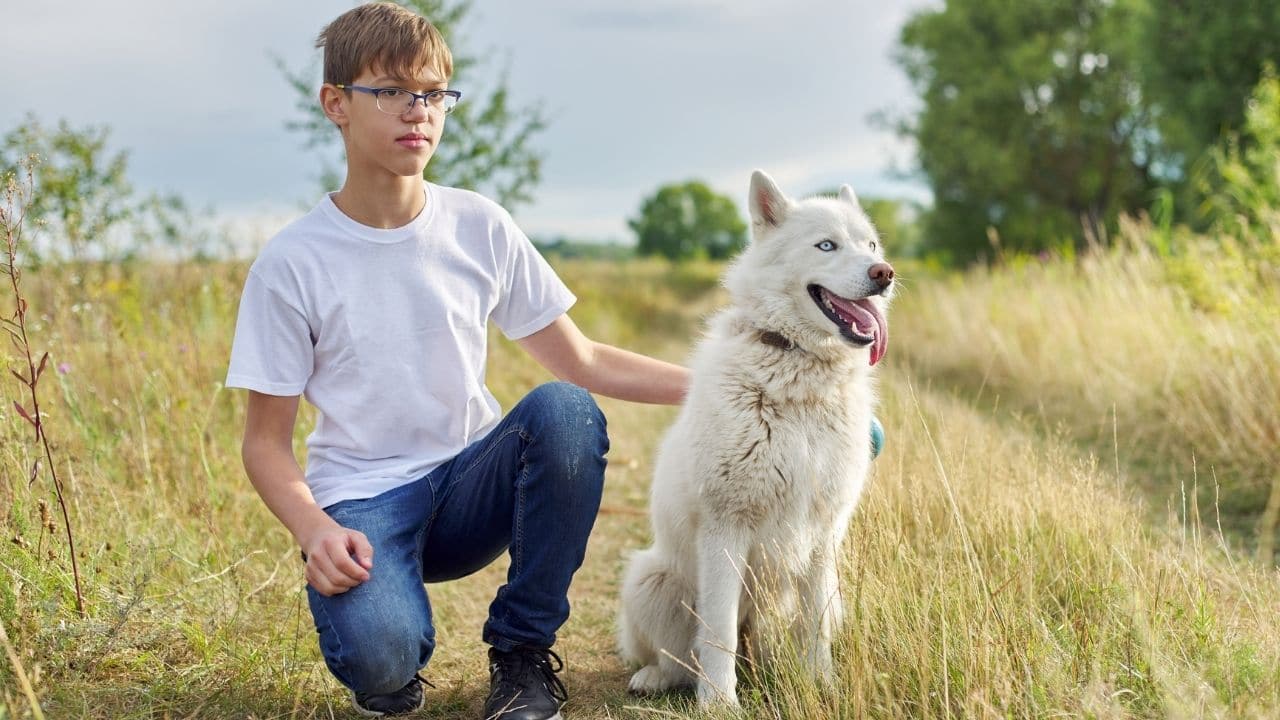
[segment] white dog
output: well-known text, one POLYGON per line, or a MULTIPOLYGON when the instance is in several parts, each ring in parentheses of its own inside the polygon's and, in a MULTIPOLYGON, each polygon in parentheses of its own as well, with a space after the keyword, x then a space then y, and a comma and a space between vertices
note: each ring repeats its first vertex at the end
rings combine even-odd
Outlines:
POLYGON ((838 595, 837 554, 868 472, 874 394, 871 368, 884 354, 887 343, 886 309, 894 287, 892 267, 884 261, 877 235, 847 184, 836 198, 788 199, 767 174, 756 170, 751 179, 749 202, 753 239, 724 275, 732 305, 715 316, 692 358, 692 384, 681 413, 664 438, 657 457, 651 500, 654 545, 633 555, 623 583, 619 641, 626 659, 641 666, 629 682, 632 693, 649 693, 696 684, 700 703, 737 703, 735 661, 740 630, 750 627, 754 650, 768 657, 767 619, 781 619, 811 672, 828 683, 832 678, 831 639, 843 612, 838 595))

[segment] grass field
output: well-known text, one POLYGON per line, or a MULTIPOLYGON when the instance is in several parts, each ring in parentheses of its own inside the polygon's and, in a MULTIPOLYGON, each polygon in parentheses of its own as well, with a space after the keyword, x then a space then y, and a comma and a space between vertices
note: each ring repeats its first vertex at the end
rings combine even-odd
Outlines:
MULTIPOLYGON (((1206 307, 1191 283, 1164 260, 1136 251, 944 276, 903 266, 888 358, 882 365, 880 414, 889 438, 851 530, 842 574, 847 623, 837 642, 838 687, 817 688, 787 662, 746 680, 744 717, 809 718, 1272 718, 1280 716, 1280 580, 1271 562, 1257 562, 1280 461, 1276 413, 1280 300, 1264 274, 1236 307, 1206 307)), ((59 476, 66 483, 88 612, 76 614, 65 539, 48 480, 27 481, 36 450, 28 423, 8 409, 23 387, 10 377, 0 421, 0 620, 8 638, 0 665, 0 718, 354 718, 319 658, 295 546, 246 481, 238 458, 244 393, 221 388, 244 265, 211 263, 47 269, 24 277, 34 346, 53 355, 40 388, 59 476)), ((630 699, 612 638, 617 588, 626 552, 647 541, 647 486, 654 447, 675 409, 602 400, 613 438, 604 503, 557 650, 568 660, 569 718, 698 717, 687 698, 630 699)), ((676 361, 683 359, 704 315, 722 302, 716 266, 573 261, 557 267, 581 300, 571 315, 594 338, 676 361)), ((479 628, 506 566, 503 561, 470 578, 430 588, 439 631, 425 718, 478 718, 488 681, 479 628)), ((489 385, 506 406, 548 375, 495 335, 489 385)), ((297 436, 298 450, 313 415, 306 409, 297 436)))

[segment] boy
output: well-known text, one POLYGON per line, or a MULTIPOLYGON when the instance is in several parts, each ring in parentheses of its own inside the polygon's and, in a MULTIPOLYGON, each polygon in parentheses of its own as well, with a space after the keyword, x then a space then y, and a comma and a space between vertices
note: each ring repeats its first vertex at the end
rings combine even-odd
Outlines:
POLYGON ((557 717, 567 694, 556 674, 563 665, 550 646, 569 612, 566 590, 582 559, 600 500, 608 441, 603 416, 587 390, 633 401, 676 404, 685 394, 689 375, 680 367, 588 340, 565 314, 575 299, 501 207, 476 194, 422 181, 458 92, 448 89, 452 56, 436 30, 426 19, 391 3, 371 3, 338 16, 318 37, 324 52, 324 81, 319 98, 326 116, 342 131, 348 173, 342 188, 272 238, 246 278, 226 385, 250 390, 242 452, 247 474, 268 507, 293 534, 306 562, 309 602, 326 665, 351 692, 355 709, 368 717, 412 712, 423 704, 419 672, 435 649, 431 611, 424 584, 460 577, 482 568, 506 550, 512 558, 508 578, 492 602, 483 637, 490 646, 491 690, 484 709, 486 719, 541 720, 557 717), (487 323, 490 319, 557 377, 570 381, 537 387, 504 417, 484 384, 487 323), (320 410, 320 418, 310 438, 305 479, 290 446, 300 393, 320 410))

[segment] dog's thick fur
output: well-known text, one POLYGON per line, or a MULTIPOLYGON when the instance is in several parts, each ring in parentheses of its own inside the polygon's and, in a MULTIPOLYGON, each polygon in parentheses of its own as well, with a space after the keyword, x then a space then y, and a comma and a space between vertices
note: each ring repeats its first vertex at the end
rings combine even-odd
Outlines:
POLYGON ((658 453, 651 502, 654 544, 632 556, 623 584, 619 642, 627 660, 641 666, 629 683, 633 693, 650 693, 696 684, 700 703, 737 703, 735 661, 740 631, 748 628, 756 653, 768 658, 771 627, 784 626, 813 674, 829 681, 832 675, 831 639, 842 618, 837 582, 837 554, 868 472, 874 395, 871 367, 885 351, 888 330, 883 316, 893 289, 892 269, 884 260, 877 236, 849 186, 842 187, 839 197, 791 201, 763 171, 752 176, 749 199, 753 238, 724 276, 732 304, 713 318, 692 359, 692 385, 680 415, 666 435, 658 453))

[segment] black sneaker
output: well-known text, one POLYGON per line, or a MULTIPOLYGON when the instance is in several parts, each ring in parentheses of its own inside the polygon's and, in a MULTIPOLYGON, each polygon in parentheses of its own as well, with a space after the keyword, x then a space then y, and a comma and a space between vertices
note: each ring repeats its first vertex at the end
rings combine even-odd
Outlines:
POLYGON ((421 708, 424 702, 422 684, 430 684, 418 674, 405 686, 397 691, 386 694, 370 694, 352 693, 352 705, 359 714, 365 717, 381 717, 408 714, 421 708))
POLYGON ((521 646, 505 653, 492 647, 489 651, 491 682, 490 694, 485 704, 485 720, 561 720, 560 707, 567 699, 567 691, 556 674, 563 669, 563 660, 550 649, 521 646))

